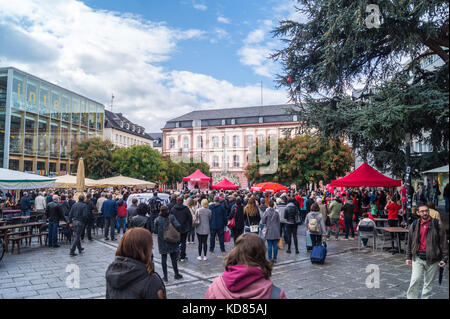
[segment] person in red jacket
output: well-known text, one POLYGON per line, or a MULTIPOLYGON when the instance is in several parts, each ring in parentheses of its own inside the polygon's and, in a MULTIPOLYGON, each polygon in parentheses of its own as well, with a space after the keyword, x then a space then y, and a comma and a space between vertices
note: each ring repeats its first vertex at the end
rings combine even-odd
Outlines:
POLYGON ((120 228, 124 229, 123 230, 123 233, 125 233, 127 229, 126 225, 127 213, 127 206, 125 202, 122 198, 119 198, 118 203, 117 201, 118 210, 116 226, 117 232, 118 230, 118 235, 120 232, 120 228))
MULTIPOLYGON (((388 223, 389 227, 398 227, 398 222, 399 210, 402 209, 402 206, 393 201, 391 197, 388 197, 387 200, 386 210, 388 210, 388 223)), ((391 233, 392 249, 393 253, 395 252, 394 247, 394 233, 391 233)))

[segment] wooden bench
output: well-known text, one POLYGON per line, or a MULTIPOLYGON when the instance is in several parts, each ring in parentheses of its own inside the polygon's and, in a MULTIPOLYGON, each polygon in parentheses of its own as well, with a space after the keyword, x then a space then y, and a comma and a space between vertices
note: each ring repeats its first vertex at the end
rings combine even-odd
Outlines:
POLYGON ((10 239, 8 240, 12 242, 11 254, 12 252, 13 254, 15 245, 17 245, 17 250, 19 255, 20 253, 20 246, 22 242, 23 239, 28 240, 28 245, 32 244, 31 243, 31 239, 35 237, 39 238, 40 245, 42 246, 42 236, 45 236, 45 243, 47 243, 48 233, 49 232, 41 232, 39 233, 33 234, 29 234, 12 237, 8 238, 10 239))

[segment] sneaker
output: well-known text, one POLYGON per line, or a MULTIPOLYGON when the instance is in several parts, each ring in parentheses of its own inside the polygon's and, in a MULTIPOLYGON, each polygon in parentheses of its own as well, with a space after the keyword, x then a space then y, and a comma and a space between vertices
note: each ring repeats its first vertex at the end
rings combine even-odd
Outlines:
POLYGON ((105 237, 105 240, 109 240, 109 237, 105 237))
POLYGON ((294 252, 297 254, 299 254, 299 251, 294 252))
POLYGON ((343 238, 343 240, 349 240, 349 238, 343 238))
POLYGON ((168 283, 168 278, 166 277, 164 277, 162 278, 165 283, 168 283))
POLYGON ((72 252, 71 251, 70 256, 76 256, 78 255, 74 252, 72 252))
POLYGON ((206 261, 207 259, 206 255, 205 257, 204 255, 203 260, 206 261))
POLYGON ((185 259, 179 259, 180 262, 185 262, 185 259))
POLYGON ((55 248, 59 248, 61 246, 57 244, 57 245, 52 246, 55 248))
POLYGON ((174 277, 176 280, 181 279, 184 277, 180 274, 176 274, 174 277))
POLYGON ((198 255, 197 260, 201 261, 203 259, 201 258, 203 257, 199 256, 198 255))
POLYGON ((291 254, 291 251, 289 250, 287 250, 286 253, 291 254))
POLYGON ((274 258, 273 263, 277 263, 277 260, 275 259, 274 258))
POLYGON ((84 250, 84 248, 81 248, 79 251, 79 253, 82 253, 84 250))

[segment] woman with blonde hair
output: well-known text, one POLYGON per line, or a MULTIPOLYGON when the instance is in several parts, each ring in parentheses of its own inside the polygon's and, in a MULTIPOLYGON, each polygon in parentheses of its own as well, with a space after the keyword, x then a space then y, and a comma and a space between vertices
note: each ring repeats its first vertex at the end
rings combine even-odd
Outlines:
POLYGON ((244 223, 245 227, 244 231, 247 232, 259 233, 258 226, 261 219, 258 208, 256 204, 255 196, 251 196, 247 204, 244 209, 244 223))
POLYGON ((146 229, 137 227, 129 230, 123 235, 121 239, 115 255, 115 261, 110 264, 106 272, 106 299, 166 299, 166 292, 164 284, 160 277, 154 270, 154 265, 152 261, 153 238, 151 233, 146 229))
POLYGON ((208 207, 209 207, 209 203, 207 199, 203 199, 201 202, 201 208, 197 209, 197 210, 193 219, 193 223, 195 224, 195 230, 197 234, 198 242, 198 251, 199 255, 197 258, 198 260, 202 260, 202 248, 203 250, 203 260, 206 261, 207 259, 207 240, 210 233, 210 229, 211 211, 208 207))

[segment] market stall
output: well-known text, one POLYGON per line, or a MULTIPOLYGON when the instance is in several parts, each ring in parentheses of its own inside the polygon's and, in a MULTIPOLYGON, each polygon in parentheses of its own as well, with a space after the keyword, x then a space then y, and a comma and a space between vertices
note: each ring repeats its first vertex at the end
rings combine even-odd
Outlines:
POLYGON ((188 176, 183 178, 182 180, 188 182, 187 186, 189 190, 196 190, 205 191, 209 190, 212 183, 211 182, 211 178, 202 173, 198 168, 195 172, 188 176))
POLYGON ((224 179, 215 185, 212 186, 211 189, 224 190, 238 190, 239 188, 239 186, 234 184, 225 178, 224 179))

